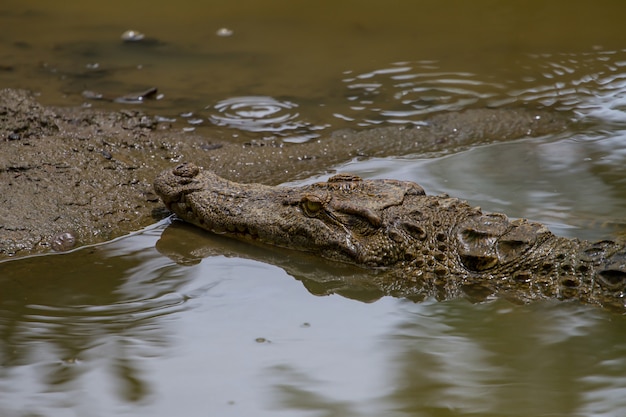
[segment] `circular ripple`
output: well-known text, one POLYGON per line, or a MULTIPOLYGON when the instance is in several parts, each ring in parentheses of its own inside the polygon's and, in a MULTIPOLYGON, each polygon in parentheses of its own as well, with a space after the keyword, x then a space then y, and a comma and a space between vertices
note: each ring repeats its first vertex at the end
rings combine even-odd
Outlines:
POLYGON ((299 119, 299 114, 296 110, 297 104, 287 101, 280 101, 268 96, 244 96, 230 98, 219 102, 211 108, 216 111, 209 116, 209 120, 216 125, 252 132, 268 133, 273 135, 299 137, 307 139, 320 136, 312 131, 320 129, 299 119))

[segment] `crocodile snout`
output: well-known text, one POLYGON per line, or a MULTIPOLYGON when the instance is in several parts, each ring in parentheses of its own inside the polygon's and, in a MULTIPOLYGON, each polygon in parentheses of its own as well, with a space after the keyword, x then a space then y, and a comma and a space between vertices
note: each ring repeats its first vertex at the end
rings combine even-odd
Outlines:
POLYGON ((153 185, 155 191, 161 198, 170 211, 172 204, 179 202, 184 195, 202 189, 200 185, 195 179, 200 172, 200 168, 196 165, 192 163, 182 163, 171 169, 164 171, 156 177, 153 185))

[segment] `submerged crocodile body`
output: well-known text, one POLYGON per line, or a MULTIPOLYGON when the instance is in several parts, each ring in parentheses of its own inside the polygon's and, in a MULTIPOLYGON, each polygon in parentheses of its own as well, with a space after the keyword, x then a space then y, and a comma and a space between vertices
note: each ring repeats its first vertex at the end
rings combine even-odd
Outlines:
POLYGON ((162 173, 155 180, 155 189, 169 209, 182 219, 210 231, 243 239, 312 252, 327 258, 380 270, 375 283, 385 294, 417 298, 433 296, 441 300, 479 292, 483 297, 500 296, 523 302, 544 298, 571 299, 623 310, 626 285, 626 250, 623 243, 615 241, 592 242, 555 236, 544 225, 526 220, 509 220, 504 214, 483 212, 461 200, 447 196, 428 196, 417 183, 392 180, 365 180, 350 174, 337 175, 324 182, 298 187, 277 187, 255 184, 241 184, 226 180, 187 162, 162 173))

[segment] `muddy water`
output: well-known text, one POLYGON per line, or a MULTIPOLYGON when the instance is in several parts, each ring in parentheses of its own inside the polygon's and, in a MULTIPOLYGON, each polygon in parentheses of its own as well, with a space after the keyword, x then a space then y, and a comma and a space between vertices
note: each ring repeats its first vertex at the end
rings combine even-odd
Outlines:
MULTIPOLYGON (((2 416, 332 415, 413 416, 489 415, 616 416, 626 413, 626 320, 621 315, 571 303, 549 302, 520 306, 500 300, 474 305, 464 300, 416 303, 369 294, 341 281, 356 271, 289 252, 237 244, 166 222, 115 242, 62 255, 34 257, 0 264, 0 410, 2 416)), ((0 6, 0 85, 36 89, 44 103, 115 108, 137 107, 170 119, 182 136, 189 128, 234 141, 280 137, 287 141, 306 141, 339 128, 360 128, 390 123, 417 124, 428 114, 485 106, 543 107, 570 115, 576 126, 563 134, 434 155, 390 155, 386 158, 351 161, 334 169, 351 171, 366 177, 391 177, 418 181, 430 192, 449 192, 490 210, 546 222, 557 234, 599 239, 619 232, 625 218, 626 37, 623 30, 624 2, 533 1, 519 2, 472 1, 318 2, 111 1, 105 4, 71 1, 60 3, 4 0, 0 6), (157 99, 133 104, 88 100, 83 93, 88 90, 113 98, 155 86, 160 90, 157 99), (144 42, 124 43, 119 38, 128 28, 146 33, 144 42)))

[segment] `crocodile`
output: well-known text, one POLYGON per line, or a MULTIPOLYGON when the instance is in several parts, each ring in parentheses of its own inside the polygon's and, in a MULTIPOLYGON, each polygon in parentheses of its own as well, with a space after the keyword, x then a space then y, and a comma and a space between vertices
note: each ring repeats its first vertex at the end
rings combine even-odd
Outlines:
POLYGON ((304 186, 274 186, 238 183, 223 178, 192 163, 183 163, 158 175, 153 186, 168 209, 181 219, 212 232, 250 241, 315 253, 330 260, 350 263, 378 271, 373 279, 377 287, 386 295, 419 299, 434 297, 440 300, 481 293, 480 299, 502 297, 524 303, 540 299, 576 300, 622 311, 626 306, 626 243, 617 240, 591 241, 555 236, 545 225, 525 219, 510 219, 503 213, 487 213, 463 200, 445 195, 427 195, 422 187, 415 182, 386 179, 365 180, 353 174, 337 174, 326 181, 304 186))

